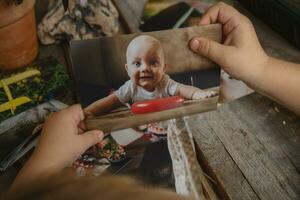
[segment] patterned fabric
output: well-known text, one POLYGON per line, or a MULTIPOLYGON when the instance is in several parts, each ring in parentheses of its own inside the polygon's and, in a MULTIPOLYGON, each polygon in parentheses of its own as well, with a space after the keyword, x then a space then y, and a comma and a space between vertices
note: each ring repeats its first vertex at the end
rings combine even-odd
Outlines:
POLYGON ((169 150, 172 160, 173 169, 175 178, 175 182, 176 192, 179 194, 192 197, 194 199, 207 199, 204 195, 203 188, 207 191, 207 190, 211 189, 207 181, 202 181, 207 179, 206 178, 197 160, 194 146, 193 139, 191 132, 186 129, 185 123, 183 119, 172 119, 169 124, 168 131, 168 146, 169 150))
POLYGON ((68 40, 89 39, 97 37, 106 36, 111 36, 115 35, 118 31, 119 26, 118 17, 119 16, 117 10, 111 1, 112 0, 91 0, 84 2, 77 0, 69 0, 69 9, 65 12, 64 8, 61 1, 57 1, 57 2, 50 10, 46 15, 38 26, 38 35, 41 43, 46 44, 50 44, 64 40, 68 40))

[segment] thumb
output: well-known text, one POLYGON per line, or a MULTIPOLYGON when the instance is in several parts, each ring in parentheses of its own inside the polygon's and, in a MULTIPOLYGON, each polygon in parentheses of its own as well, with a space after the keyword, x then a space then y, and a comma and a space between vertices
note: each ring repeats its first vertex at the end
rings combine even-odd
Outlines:
POLYGON ((90 130, 92 131, 88 131, 83 134, 79 135, 81 137, 80 139, 82 143, 82 149, 83 147, 82 151, 84 151, 91 147, 92 146, 102 141, 103 139, 103 135, 104 135, 102 131, 98 130, 90 130))
POLYGON ((208 58, 220 65, 225 64, 223 63, 225 60, 225 53, 226 55, 229 50, 228 46, 225 46, 217 42, 206 38, 196 37, 191 40, 189 45, 192 51, 193 51, 198 54, 208 58))

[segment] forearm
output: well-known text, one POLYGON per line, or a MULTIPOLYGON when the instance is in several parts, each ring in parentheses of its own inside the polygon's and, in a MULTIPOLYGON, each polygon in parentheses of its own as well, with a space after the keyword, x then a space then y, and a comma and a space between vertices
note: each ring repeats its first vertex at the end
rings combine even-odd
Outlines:
POLYGON ((270 58, 267 65, 263 69, 261 74, 256 81, 256 83, 247 83, 251 86, 258 92, 263 94, 273 99, 279 103, 285 106, 296 113, 296 114, 300 115, 300 64, 291 63, 273 58, 270 58))
POLYGON ((107 101, 106 100, 107 97, 103 98, 105 99, 96 100, 98 101, 94 102, 83 110, 85 111, 83 112, 88 113, 93 113, 94 115, 97 114, 104 114, 106 113, 111 109, 109 108, 114 106, 112 104, 107 101))
POLYGON ((177 86, 176 93, 176 95, 179 95, 185 98, 186 99, 192 99, 193 94, 197 91, 201 89, 192 86, 180 84, 177 86))
POLYGON ((118 99, 116 95, 112 94, 108 96, 95 102, 88 106, 84 109, 85 114, 89 115, 90 114, 96 115, 97 114, 105 114, 118 107, 122 105, 120 101, 118 99))
POLYGON ((51 163, 47 162, 47 158, 38 158, 34 153, 26 163, 25 166, 21 169, 14 181, 10 189, 11 194, 12 193, 17 192, 24 186, 25 183, 27 185, 45 178, 55 174, 63 170, 63 167, 56 165, 54 164, 56 163, 51 163))

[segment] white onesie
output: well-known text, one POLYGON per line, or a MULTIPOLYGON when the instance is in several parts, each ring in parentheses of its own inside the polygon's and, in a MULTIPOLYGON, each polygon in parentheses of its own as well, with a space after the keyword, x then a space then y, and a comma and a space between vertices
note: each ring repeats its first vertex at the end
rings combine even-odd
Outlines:
POLYGON ((126 103, 133 103, 137 101, 145 100, 149 100, 166 97, 170 96, 174 96, 178 85, 179 83, 169 78, 169 76, 165 74, 160 82, 156 87, 154 91, 152 92, 147 91, 141 87, 133 83, 132 80, 129 80, 124 84, 116 91, 113 93, 117 96, 121 103, 125 104, 126 103))

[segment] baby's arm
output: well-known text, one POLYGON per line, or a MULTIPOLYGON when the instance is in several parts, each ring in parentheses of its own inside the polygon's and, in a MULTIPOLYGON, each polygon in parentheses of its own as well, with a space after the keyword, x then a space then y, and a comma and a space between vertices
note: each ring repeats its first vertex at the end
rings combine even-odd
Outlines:
POLYGON ((113 93, 106 97, 98 100, 85 108, 84 107, 84 112, 85 116, 90 117, 92 117, 98 114, 105 114, 114 109, 119 107, 123 105, 115 94, 113 93))
POLYGON ((192 99, 196 100, 203 99, 215 96, 217 95, 217 92, 213 91, 205 91, 200 89, 196 87, 191 86, 182 84, 178 84, 178 85, 176 89, 176 95, 179 95, 185 98, 186 99, 192 99))

